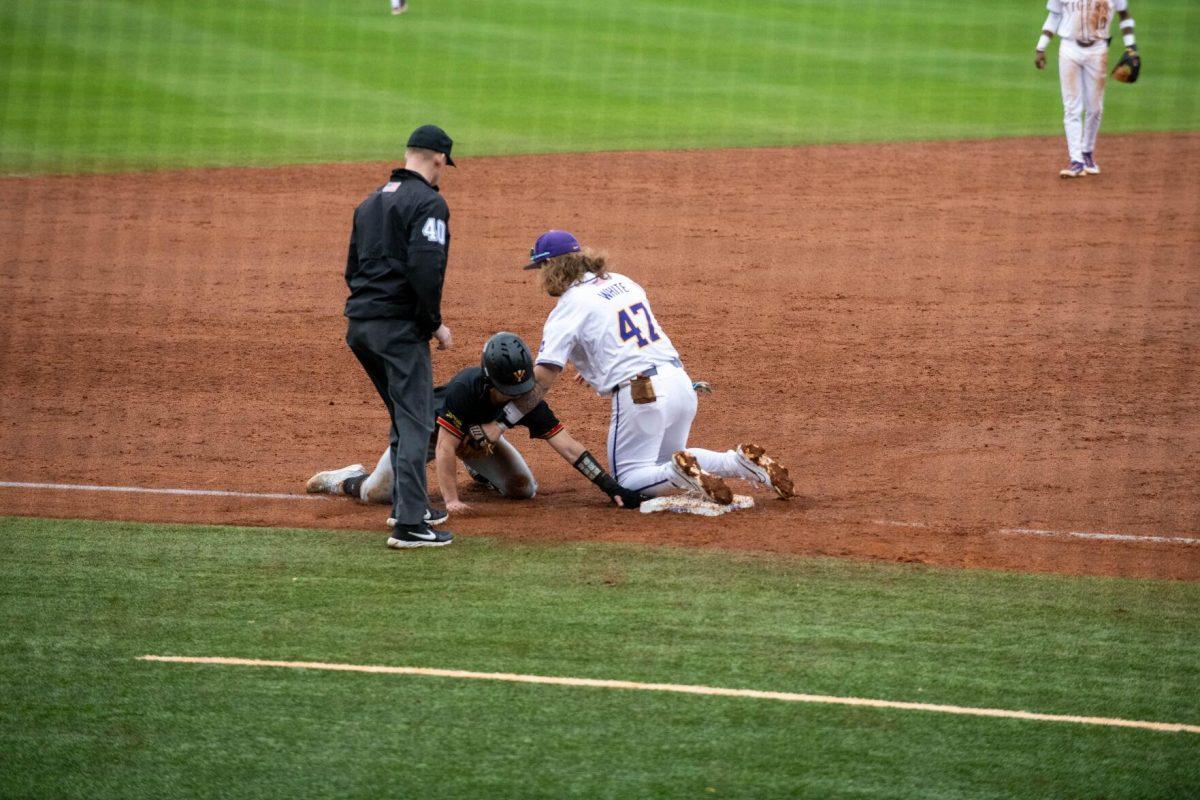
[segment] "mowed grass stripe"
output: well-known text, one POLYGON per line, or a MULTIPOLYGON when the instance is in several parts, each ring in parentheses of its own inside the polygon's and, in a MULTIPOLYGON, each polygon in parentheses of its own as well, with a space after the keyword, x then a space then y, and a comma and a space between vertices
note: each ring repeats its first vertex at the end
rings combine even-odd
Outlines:
POLYGON ((151 665, 135 659, 144 654, 270 654, 274 660, 356 664, 452 665, 470 672, 554 676, 617 676, 636 683, 732 687, 798 687, 815 694, 1145 720, 1197 721, 1200 709, 1200 584, 1013 574, 600 544, 524 545, 465 535, 441 553, 395 553, 384 548, 384 534, 0 518, 0 754, 0 796, 66 798, 339 796, 540 797, 664 797, 684 795, 829 797, 930 798, 1189 796, 1200 782, 1194 736, 1090 725, 1057 725, 946 714, 889 712, 856 706, 742 700, 650 691, 609 691, 477 680, 389 679, 356 672, 151 665))
MULTIPOLYGON (((121 0, 84 4, 69 0, 15 0, 0 7, 0 171, 9 173, 396 159, 407 131, 421 122, 438 121, 454 134, 462 155, 794 145, 810 143, 1060 134, 1061 106, 1055 70, 1034 71, 1031 50, 1045 13, 1040 6, 980 0, 801 0, 616 0, 606 3, 571 3, 554 0, 460 0, 414 5, 408 14, 392 18, 380 0, 248 0, 234 4, 210 0, 121 0)), ((1190 0, 1158 0, 1135 11, 1145 68, 1138 86, 1110 86, 1103 131, 1184 130, 1200 127, 1200 6, 1190 0)))
POLYGON ((693 685, 648 683, 611 679, 597 679, 506 673, 494 673, 422 667, 341 664, 324 662, 284 661, 230 657, 202 657, 143 655, 137 660, 164 663, 302 669, 379 674, 420 676, 592 688, 662 692, 708 696, 742 698, 940 713, 958 715, 1133 728, 1172 733, 1200 733, 1200 726, 1187 724, 1072 715, 1058 715, 1024 711, 850 697, 693 685))

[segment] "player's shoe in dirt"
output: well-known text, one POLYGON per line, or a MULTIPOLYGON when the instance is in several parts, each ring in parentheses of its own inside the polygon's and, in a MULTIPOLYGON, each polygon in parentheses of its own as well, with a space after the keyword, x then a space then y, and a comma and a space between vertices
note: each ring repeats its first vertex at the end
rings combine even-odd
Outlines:
POLYGON ((318 472, 309 479, 306 485, 306 493, 338 495, 344 494, 342 486, 347 479, 357 477, 364 477, 368 474, 362 464, 356 464, 334 470, 318 472))
POLYGON ((733 495, 732 491, 719 476, 714 475, 703 470, 694 456, 686 451, 677 451, 672 458, 672 466, 674 474, 689 488, 702 495, 707 499, 722 505, 730 505, 733 501, 733 495))
POLYGON ((1081 162, 1071 161, 1066 168, 1060 170, 1060 177, 1065 178, 1078 178, 1086 175, 1085 165, 1081 162))
MULTIPOLYGON (((449 520, 450 514, 446 510, 433 507, 427 507, 424 517, 424 521, 427 525, 436 526, 442 525, 449 520)), ((392 517, 388 517, 386 521, 386 527, 395 528, 397 521, 392 517)))
POLYGON ((1096 175, 1100 174, 1100 169, 1095 161, 1092 153, 1083 153, 1084 162, 1083 160, 1084 170, 1087 174, 1096 175))
POLYGON ((439 547, 451 544, 453 540, 452 533, 442 530, 435 530, 427 525, 423 524, 416 526, 408 526, 396 529, 387 540, 387 546, 392 549, 407 549, 423 547, 439 547))
POLYGON ((736 449, 739 464, 754 475, 756 481, 774 490, 781 499, 788 499, 794 496, 794 486, 786 467, 772 457, 768 456, 762 447, 749 443, 738 445, 736 449))

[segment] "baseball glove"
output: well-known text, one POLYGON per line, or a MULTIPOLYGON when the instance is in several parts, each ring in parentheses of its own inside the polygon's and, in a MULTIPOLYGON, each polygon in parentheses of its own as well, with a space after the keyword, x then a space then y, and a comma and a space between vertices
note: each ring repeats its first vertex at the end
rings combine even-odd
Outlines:
POLYGON ((1133 83, 1137 81, 1140 71, 1140 57, 1134 45, 1126 48, 1112 72, 1112 76, 1118 81, 1126 83, 1133 83))
POLYGON ((477 425, 470 425, 467 430, 466 434, 460 441, 456 449, 456 455, 463 461, 491 457, 495 452, 495 445, 485 436, 481 427, 477 425))

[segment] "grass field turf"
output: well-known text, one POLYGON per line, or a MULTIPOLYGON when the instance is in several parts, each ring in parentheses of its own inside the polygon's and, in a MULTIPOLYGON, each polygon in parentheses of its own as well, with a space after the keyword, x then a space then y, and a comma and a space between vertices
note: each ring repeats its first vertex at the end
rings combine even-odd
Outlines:
POLYGON ((0 797, 552 796, 1073 797, 1182 797, 1200 788, 1200 739, 1196 735, 732 699, 406 677, 150 664, 134 660, 143 653, 234 656, 454 668, 756 688, 1194 723, 1200 720, 1200 586, 1178 583, 1054 577, 598 545, 520 546, 471 537, 442 552, 386 553, 379 535, 14 519, 0 520, 0 633, 6 658, 0 664, 0 797))
MULTIPOLYGON (((770 2, 630 0, 586 4, 545 0, 414 0, 411 13, 393 19, 384 0, 249 0, 233 4, 211 0, 11 0, 0 9, 0 172, 12 173, 395 159, 405 133, 420 122, 435 120, 452 132, 463 155, 595 150, 736 147, 842 141, 989 137, 1061 133, 1061 109, 1055 62, 1042 74, 1032 68, 1032 49, 1045 14, 1042 0, 1014 3, 991 0, 774 0, 770 2)), ((1110 87, 1103 131, 1182 130, 1200 126, 1200 5, 1191 0, 1145 0, 1133 3, 1145 68, 1139 85, 1110 87)))

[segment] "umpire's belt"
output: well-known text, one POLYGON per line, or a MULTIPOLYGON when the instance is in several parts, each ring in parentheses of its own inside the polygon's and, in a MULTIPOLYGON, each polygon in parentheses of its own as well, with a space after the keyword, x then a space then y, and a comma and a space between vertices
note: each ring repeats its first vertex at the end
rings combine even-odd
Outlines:
MULTIPOLYGON (((610 394, 615 394, 624 388, 630 385, 633 380, 640 378, 646 378, 654 376, 658 374, 658 366, 652 366, 647 369, 636 374, 630 378, 619 383, 610 390, 610 394)), ((672 366, 683 368, 681 360, 677 358, 672 358, 668 363, 672 366)))

